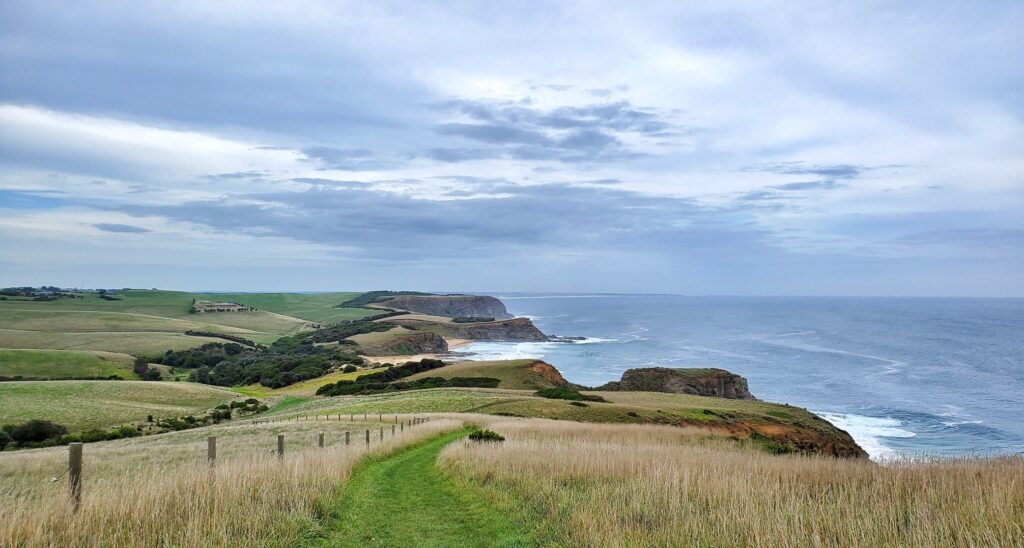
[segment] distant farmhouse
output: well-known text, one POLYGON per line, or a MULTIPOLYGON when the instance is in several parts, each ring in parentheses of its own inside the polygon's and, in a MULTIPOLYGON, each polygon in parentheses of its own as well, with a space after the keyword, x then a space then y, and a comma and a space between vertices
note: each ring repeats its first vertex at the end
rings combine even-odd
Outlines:
POLYGON ((194 300, 192 310, 195 313, 222 312, 253 312, 258 310, 256 308, 243 305, 237 303, 229 302, 198 301, 194 300))

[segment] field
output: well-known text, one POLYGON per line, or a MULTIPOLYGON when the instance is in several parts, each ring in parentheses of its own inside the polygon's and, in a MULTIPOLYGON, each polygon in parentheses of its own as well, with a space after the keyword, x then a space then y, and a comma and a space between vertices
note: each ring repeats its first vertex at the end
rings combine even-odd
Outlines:
POLYGON ((153 356, 161 354, 167 350, 182 350, 199 346, 211 342, 226 342, 221 339, 189 336, 179 333, 149 332, 104 332, 68 333, 60 332, 4 330, 0 328, 0 348, 76 350, 104 351, 127 354, 134 356, 153 356))
POLYGON ((308 294, 195 294, 181 292, 150 290, 126 290, 115 293, 119 300, 105 300, 93 293, 85 293, 81 299, 61 299, 53 301, 11 300, 0 302, 0 348, 25 348, 67 350, 97 350, 147 356, 160 354, 169 349, 178 350, 199 346, 212 339, 184 336, 186 330, 216 332, 238 335, 265 344, 284 336, 311 329, 310 323, 327 323, 364 317, 376 312, 363 309, 336 309, 332 307, 357 294, 350 293, 308 294), (258 308, 258 312, 189 314, 192 299, 235 301, 258 308))
POLYGON ((483 377, 500 379, 499 388, 510 389, 533 390, 550 387, 557 385, 556 379, 562 380, 561 375, 548 365, 537 360, 526 359, 524 360, 487 361, 471 361, 456 363, 437 370, 428 371, 411 376, 406 380, 414 380, 425 377, 441 377, 446 378, 459 377, 478 378, 483 377), (552 372, 558 377, 551 377, 552 372))
POLYGON ((323 324, 336 323, 340 321, 357 319, 380 313, 376 311, 357 308, 334 308, 334 306, 358 296, 358 292, 341 292, 337 293, 232 293, 200 294, 192 295, 197 299, 235 302, 263 310, 323 324))
POLYGON ((71 431, 105 428, 122 423, 145 420, 149 414, 158 417, 178 417, 191 414, 198 414, 220 404, 240 398, 237 393, 222 388, 183 382, 107 381, 23 381, 0 383, 0 424, 15 423, 33 419, 46 419, 65 426, 71 431))
POLYGON ((292 546, 306 544, 326 533, 324 517, 358 461, 367 453, 388 454, 406 445, 459 427, 462 423, 438 420, 419 425, 392 437, 389 429, 383 442, 377 439, 377 423, 305 422, 254 425, 245 421, 155 436, 90 444, 84 447, 84 484, 81 510, 72 515, 67 495, 67 448, 61 447, 0 453, 0 546, 292 546), (344 446, 344 430, 354 430, 361 435, 363 427, 375 429, 369 449, 356 435, 352 446, 344 446), (206 461, 206 436, 218 436, 216 473, 211 473, 206 461), (280 460, 274 456, 277 434, 286 434, 286 457, 280 460), (316 434, 325 433, 326 449, 316 448, 316 434))
MULTIPOLYGON (((382 442, 377 420, 303 420, 258 424, 240 421, 169 434, 86 445, 83 503, 79 514, 71 514, 66 493, 66 447, 0 453, 0 545, 241 545, 286 546, 324 544, 339 546, 433 544, 437 545, 688 546, 927 546, 950 545, 1020 546, 1024 523, 1024 458, 902 462, 884 467, 866 460, 768 454, 703 428, 628 424, 597 424, 465 414, 443 414, 424 424, 391 433, 387 419, 382 442), (495 430, 507 438, 503 443, 463 442, 455 431, 468 423, 495 430), (215 473, 205 463, 206 436, 217 436, 218 455, 215 473), (273 456, 276 434, 286 435, 285 459, 273 456), (362 440, 365 429, 371 430, 371 455, 362 440), (355 431, 352 446, 344 446, 344 431, 355 431), (316 435, 323 433, 327 448, 316 448, 316 435)), ((302 403, 281 410, 292 416, 302 403)))
POLYGON ((456 443, 442 452, 440 465, 456 484, 486 492, 493 503, 510 511, 528 507, 547 517, 546 528, 557 545, 590 546, 1020 546, 1024 535, 1024 461, 1021 457, 910 462, 881 466, 868 461, 769 455, 706 437, 700 430, 653 426, 593 425, 549 421, 490 418, 478 421, 509 438, 502 444, 456 443))
POLYGON ((0 376, 21 376, 27 379, 38 378, 55 378, 79 376, 97 376, 106 377, 115 375, 123 379, 137 379, 132 370, 133 357, 125 354, 106 352, 47 350, 21 350, 0 348, 0 376))

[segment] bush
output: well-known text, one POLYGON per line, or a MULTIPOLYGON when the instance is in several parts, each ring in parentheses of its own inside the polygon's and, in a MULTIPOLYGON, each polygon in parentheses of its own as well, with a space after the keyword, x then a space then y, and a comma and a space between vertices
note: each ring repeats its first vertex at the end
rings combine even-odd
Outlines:
POLYGON ((359 369, 355 366, 350 364, 344 367, 343 370, 344 373, 353 373, 357 371, 359 369))
POLYGON ((570 401, 570 405, 580 407, 589 407, 589 405, 580 401, 570 401))
POLYGON ((6 446, 14 441, 6 432, 0 430, 0 451, 4 450, 6 446))
POLYGON ((468 436, 470 440, 478 442, 501 442, 505 441, 505 438, 499 434, 493 431, 484 429, 485 430, 478 430, 480 429, 474 431, 468 436))
POLYGON ((547 388, 536 391, 535 393, 536 396, 552 399, 558 399, 576 401, 582 401, 607 402, 602 396, 583 394, 575 390, 564 388, 547 388))
POLYGON ((67 433, 67 429, 63 426, 44 420, 32 420, 23 424, 16 426, 9 432, 9 436, 15 441, 22 445, 30 443, 38 443, 57 438, 67 433))

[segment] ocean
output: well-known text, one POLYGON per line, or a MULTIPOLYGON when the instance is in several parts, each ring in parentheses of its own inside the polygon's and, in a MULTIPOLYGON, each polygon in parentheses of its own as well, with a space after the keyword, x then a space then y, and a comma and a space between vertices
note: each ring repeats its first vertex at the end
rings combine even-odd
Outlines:
POLYGON ((540 358, 556 366, 572 382, 592 386, 618 379, 625 369, 648 366, 722 368, 747 377, 751 392, 760 399, 806 407, 844 429, 875 459, 919 455, 949 456, 1024 452, 1024 299, 868 298, 694 297, 667 295, 514 295, 499 295, 513 315, 530 317, 545 334, 587 337, 578 343, 474 343, 459 349, 474 359, 540 358))

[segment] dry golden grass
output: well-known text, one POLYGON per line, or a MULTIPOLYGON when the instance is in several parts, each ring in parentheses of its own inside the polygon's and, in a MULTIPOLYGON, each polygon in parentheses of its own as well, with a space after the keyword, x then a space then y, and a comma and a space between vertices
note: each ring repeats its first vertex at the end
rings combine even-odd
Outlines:
POLYGON ((61 475, 67 466, 67 448, 62 447, 0 454, 0 546, 290 546, 310 540, 320 533, 320 520, 357 461, 369 452, 388 452, 415 441, 462 426, 460 421, 436 420, 408 429, 392 438, 389 424, 383 442, 377 440, 380 425, 339 422, 305 422, 265 425, 238 424, 121 441, 90 444, 85 446, 82 503, 79 513, 72 514, 67 494, 67 478, 52 484, 48 478, 61 475), (214 472, 206 464, 206 436, 218 435, 218 459, 214 472), (367 450, 362 434, 352 436, 352 446, 345 447, 343 431, 368 428, 373 431, 373 441, 367 450), (277 432, 286 434, 286 457, 279 461, 274 453, 277 432), (328 448, 316 448, 316 433, 325 432, 328 448))
POLYGON ((1013 457, 898 462, 883 466, 870 462, 794 456, 773 456, 736 446, 697 430, 652 426, 584 424, 539 420, 513 420, 480 416, 473 420, 506 436, 502 444, 459 443, 448 447, 440 458, 442 468, 457 481, 488 492, 498 504, 524 505, 544 516, 559 544, 595 546, 1023 546, 1024 533, 1024 459, 1013 457))

